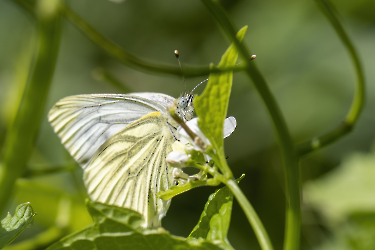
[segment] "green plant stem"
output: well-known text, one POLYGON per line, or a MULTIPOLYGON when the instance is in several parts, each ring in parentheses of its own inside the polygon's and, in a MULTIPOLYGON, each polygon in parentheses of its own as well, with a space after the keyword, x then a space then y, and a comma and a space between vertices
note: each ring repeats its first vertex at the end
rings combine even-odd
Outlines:
MULTIPOLYGON (((141 59, 133 54, 125 50, 119 46, 112 42, 97 31, 89 24, 78 15, 71 9, 65 5, 61 5, 61 11, 62 15, 74 26, 79 30, 89 39, 98 46, 103 48, 107 53, 120 62, 130 67, 145 71, 159 74, 163 73, 181 76, 181 68, 175 66, 161 65, 160 63, 154 64, 145 60, 141 59)), ((208 75, 210 73, 216 72, 235 71, 239 71, 243 70, 243 65, 238 66, 222 68, 216 67, 212 68, 206 67, 195 67, 183 66, 183 73, 184 77, 192 77, 208 75)))
POLYGON ((213 142, 210 143, 214 143, 213 144, 211 149, 206 152, 213 160, 216 164, 217 166, 223 174, 225 179, 231 179, 233 178, 233 174, 231 170, 226 161, 225 155, 224 152, 224 148, 220 148, 213 142), (212 148, 219 148, 219 150, 216 152, 213 151, 212 148))
POLYGON ((273 122, 274 128, 280 147, 281 154, 283 162, 286 187, 286 203, 287 207, 286 214, 286 229, 284 245, 284 249, 289 250, 295 250, 299 249, 300 239, 301 215, 301 200, 300 175, 299 171, 298 158, 295 153, 294 144, 288 130, 287 126, 279 108, 265 81, 257 69, 254 65, 249 64, 249 67, 246 71, 247 75, 251 78, 258 92, 262 98, 267 108, 273 122))
POLYGON ((22 8, 29 14, 30 14, 34 15, 35 1, 33 2, 25 0, 10 0, 12 1, 18 5, 18 6, 22 8))
MULTIPOLYGON (((301 212, 300 185, 300 178, 298 162, 298 158, 295 152, 294 144, 285 121, 282 115, 281 111, 267 85, 265 80, 255 65, 253 61, 245 61, 247 62, 245 71, 248 77, 252 80, 254 85, 266 106, 273 122, 274 129, 279 143, 283 162, 285 176, 286 190, 286 203, 287 207, 286 212, 286 228, 284 244, 284 249, 289 250, 295 250, 299 249, 300 239, 301 212)), ((241 57, 245 60, 252 57, 245 45, 237 40, 236 35, 236 30, 233 25, 224 9, 219 5, 217 1, 207 0, 202 0, 202 1, 210 11, 217 21, 229 39, 235 44, 239 51, 241 57)))
POLYGON ((225 182, 226 186, 230 189, 236 199, 239 203, 245 214, 249 222, 253 228, 256 236, 260 245, 263 250, 272 250, 273 248, 272 244, 266 231, 261 221, 252 206, 234 180, 229 180, 225 182))
POLYGON ((3 148, 2 155, 2 165, 0 168, 0 212, 3 212, 9 200, 12 196, 15 180, 24 174, 27 162, 30 156, 35 144, 40 124, 43 117, 43 112, 47 97, 50 84, 52 78, 59 47, 61 28, 61 22, 60 17, 57 12, 56 14, 39 17, 38 24, 38 39, 35 62, 29 73, 29 79, 23 91, 23 95, 14 120, 8 129, 3 148))
POLYGON ((348 51, 355 68, 357 79, 356 89, 352 103, 344 121, 331 131, 319 137, 303 143, 297 146, 297 150, 300 155, 306 154, 330 144, 336 141, 350 132, 354 127, 363 109, 365 98, 365 85, 363 71, 358 55, 352 43, 334 12, 333 7, 328 0, 315 0, 319 8, 328 19, 344 45, 348 51))

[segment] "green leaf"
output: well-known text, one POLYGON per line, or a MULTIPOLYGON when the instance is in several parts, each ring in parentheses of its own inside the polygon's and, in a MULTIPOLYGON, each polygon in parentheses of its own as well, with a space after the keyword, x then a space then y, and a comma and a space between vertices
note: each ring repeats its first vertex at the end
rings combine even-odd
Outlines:
POLYGON ((331 229, 331 233, 325 234, 322 238, 322 242, 318 245, 320 246, 313 249, 320 250, 334 250, 338 249, 343 250, 371 250, 375 249, 375 242, 374 238, 375 232, 375 213, 356 213, 351 215, 343 222, 331 229))
POLYGON ((375 242, 374 238, 375 232, 375 213, 357 213, 359 214, 354 214, 349 217, 346 230, 344 236, 345 236, 345 240, 351 249, 370 250, 375 249, 375 242))
MULTIPOLYGON (((226 118, 229 100, 232 84, 233 72, 226 72, 224 73, 220 73, 210 74, 208 83, 205 89, 201 95, 194 98, 194 105, 196 113, 199 118, 198 125, 202 131, 211 142, 216 149, 223 148, 223 131, 224 119, 226 118)), ((235 46, 232 44, 224 54, 218 66, 223 67, 235 66, 238 56, 238 52, 235 46)), ((241 42, 247 29, 247 25, 238 32, 237 37, 241 42)), ((211 67, 215 67, 212 64, 211 67)))
POLYGON ((184 238, 171 235, 162 228, 154 229, 144 229, 139 226, 143 223, 142 216, 138 213, 129 209, 102 204, 97 202, 90 201, 86 204, 94 222, 93 224, 81 230, 66 237, 49 247, 47 250, 58 250, 62 249, 71 250, 105 250, 109 249, 114 250, 130 249, 134 250, 163 249, 194 250, 220 250, 220 248, 209 242, 202 240, 191 243, 187 242, 184 238))
POLYGON ((372 153, 355 153, 348 156, 341 165, 318 179, 307 182, 303 187, 305 203, 318 211, 322 215, 313 218, 323 218, 317 222, 314 220, 314 224, 318 225, 322 224, 331 231, 324 236, 318 250, 333 250, 338 249, 349 250, 370 250, 375 249, 375 243, 374 239, 375 231, 375 184, 374 180, 375 172, 375 147, 372 153))
POLYGON ((330 224, 336 225, 345 220, 350 215, 354 213, 369 212, 375 212, 375 183, 374 179, 375 173, 375 148, 373 154, 365 154, 357 153, 350 156, 344 161, 342 165, 319 179, 309 182, 304 185, 304 197, 306 202, 322 213, 326 221, 330 224))
POLYGON ((26 228, 31 226, 35 215, 31 206, 30 203, 24 203, 17 206, 15 211, 15 215, 11 216, 9 212, 5 218, 1 220, 0 237, 0 249, 11 243, 17 236, 23 232, 26 228))
MULTIPOLYGON (((233 200, 233 195, 228 187, 224 187, 214 192, 210 195, 198 223, 190 234, 187 239, 189 242, 193 242, 198 239, 206 239, 207 241, 212 242, 219 246, 223 249, 233 249, 227 239, 227 234, 229 227, 231 217, 231 213, 233 200)), ((244 173, 241 177, 236 180, 238 184, 245 176, 244 173)))
POLYGON ((181 194, 194 188, 203 186, 207 186, 207 182, 206 180, 202 181, 200 180, 196 180, 198 181, 192 181, 187 183, 183 185, 178 185, 170 187, 169 189, 165 191, 161 191, 158 193, 158 197, 164 200, 168 200, 172 198, 177 195, 181 194))

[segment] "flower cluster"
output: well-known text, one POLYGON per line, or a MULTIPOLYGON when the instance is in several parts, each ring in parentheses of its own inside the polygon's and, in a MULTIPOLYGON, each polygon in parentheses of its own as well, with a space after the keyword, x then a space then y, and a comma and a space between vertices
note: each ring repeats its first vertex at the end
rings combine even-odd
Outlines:
MULTIPOLYGON (((203 165, 208 162, 212 159, 207 153, 210 149, 214 154, 215 150, 211 148, 213 147, 209 140, 200 129, 198 125, 198 118, 194 118, 186 122, 187 126, 195 136, 189 135, 182 126, 178 127, 177 131, 175 135, 178 140, 172 144, 173 151, 169 153, 166 159, 167 162, 170 166, 175 168, 173 174, 176 180, 181 181, 184 183, 192 180, 196 180, 200 178, 201 172, 194 176, 190 176, 183 172, 181 169, 190 166, 197 167, 197 163, 203 165)), ((236 120, 234 117, 230 117, 224 120, 224 132, 223 136, 224 138, 230 135, 234 130, 236 126, 236 120)))
MULTIPOLYGON (((192 155, 197 155, 197 153, 201 155, 206 152, 207 148, 211 146, 211 143, 199 128, 198 125, 198 118, 194 118, 191 120, 185 123, 196 136, 193 140, 184 129, 180 126, 177 130, 175 135, 178 140, 172 146, 173 151, 168 155, 166 159, 170 166, 178 168, 183 168, 187 166, 190 160, 191 161, 192 155)), ((205 155, 206 159, 209 156, 205 155)), ((195 161, 198 159, 194 159, 195 161)))

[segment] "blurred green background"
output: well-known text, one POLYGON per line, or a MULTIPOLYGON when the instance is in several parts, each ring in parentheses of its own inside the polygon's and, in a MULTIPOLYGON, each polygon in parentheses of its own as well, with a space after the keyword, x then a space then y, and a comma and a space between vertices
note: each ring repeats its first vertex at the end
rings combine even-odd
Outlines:
MULTIPOLYGON (((250 26, 244 39, 253 54, 257 55, 256 62, 280 105, 296 143, 302 142, 331 130, 341 122, 350 106, 354 90, 355 74, 347 52, 327 20, 319 11, 314 1, 240 0, 224 0, 223 4, 230 14, 237 27, 250 26)), ((354 131, 338 142, 306 157, 301 162, 303 204, 302 249, 375 249, 375 150, 371 150, 375 136, 375 86, 375 2, 370 0, 334 0, 339 17, 358 51, 364 66, 367 96, 365 109, 354 131)), ((81 171, 63 147, 47 121, 48 110, 61 98, 69 95, 97 93, 121 93, 122 89, 112 85, 99 73, 105 70, 132 91, 162 92, 177 98, 184 90, 181 77, 152 74, 132 69, 119 63, 90 41, 64 19, 59 55, 36 147, 28 164, 30 169, 42 169, 48 167, 75 166, 75 171, 18 180, 16 194, 8 209, 13 212, 17 203, 31 202, 37 214, 33 228, 25 231, 19 240, 27 239, 55 225, 57 214, 70 219, 66 234, 81 228, 91 222, 84 206, 85 193, 81 171)), ((153 61, 177 66, 173 51, 178 48, 183 65, 205 66, 212 62, 217 63, 229 44, 201 1, 175 1, 129 0, 119 3, 102 0, 77 0, 66 2, 70 7, 105 36, 136 55, 153 61)), ((234 133, 224 141, 229 164, 236 177, 247 174, 240 185, 262 220, 276 249, 282 249, 283 244, 285 203, 282 165, 271 122, 263 103, 245 75, 235 73, 228 115, 236 117, 238 126, 234 133)), ((30 66, 35 44, 35 21, 12 0, 0 0, 0 146, 4 140, 8 125, 14 116, 30 66)), ((175 197, 162 225, 173 234, 186 237, 197 222, 209 194, 214 191, 215 187, 203 187, 175 197)), ((235 201, 228 239, 236 249, 260 249, 255 237, 240 207, 235 201)), ((186 78, 187 88, 191 89, 206 77, 186 78)), ((199 87, 196 92, 200 93, 204 87, 199 87)), ((22 157, 22 152, 13 152, 22 157)))

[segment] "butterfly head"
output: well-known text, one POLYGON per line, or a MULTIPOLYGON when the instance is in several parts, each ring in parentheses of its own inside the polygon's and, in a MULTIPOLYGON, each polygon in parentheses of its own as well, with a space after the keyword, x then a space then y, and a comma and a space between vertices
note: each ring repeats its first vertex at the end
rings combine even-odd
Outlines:
POLYGON ((182 108, 186 108, 188 106, 188 102, 189 102, 188 98, 185 98, 185 96, 182 96, 179 100, 178 104, 180 108, 181 107, 182 108))
POLYGON ((195 117, 195 113, 193 105, 193 98, 194 98, 193 94, 186 94, 182 96, 178 99, 178 101, 176 110, 176 114, 185 122, 190 120, 195 117))

